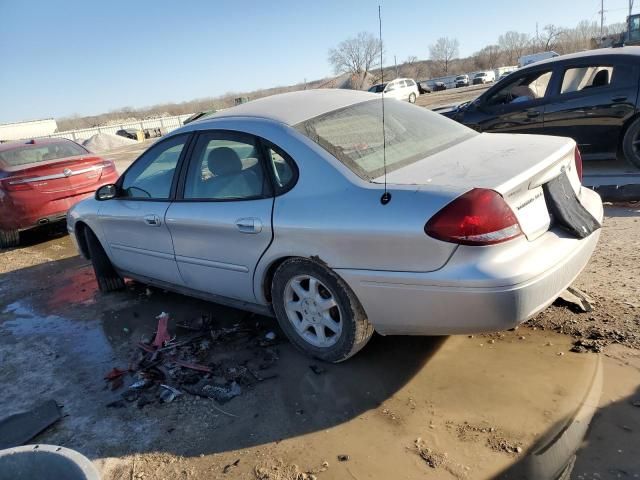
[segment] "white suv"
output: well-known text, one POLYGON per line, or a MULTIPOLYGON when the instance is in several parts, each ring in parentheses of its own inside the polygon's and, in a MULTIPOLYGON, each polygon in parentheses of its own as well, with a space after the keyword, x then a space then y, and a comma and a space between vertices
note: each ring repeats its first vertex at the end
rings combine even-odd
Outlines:
POLYGON ((405 100, 414 103, 419 95, 418 86, 414 80, 406 78, 399 78, 387 83, 379 84, 372 86, 369 90, 369 92, 382 94, 384 92, 385 97, 395 98, 401 100, 405 100))

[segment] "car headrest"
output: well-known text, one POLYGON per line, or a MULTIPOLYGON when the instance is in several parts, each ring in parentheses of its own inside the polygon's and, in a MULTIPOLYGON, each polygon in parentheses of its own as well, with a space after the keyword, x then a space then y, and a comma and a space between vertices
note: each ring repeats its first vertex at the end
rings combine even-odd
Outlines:
POLYGON ((609 71, 607 70, 601 70, 599 71, 598 71, 594 78, 592 82, 592 86, 595 87, 601 86, 605 86, 609 84, 609 71))
POLYGON ((239 156, 232 148, 226 147, 219 147, 211 151, 208 156, 207 163, 209 170, 216 176, 223 175, 230 175, 240 173, 242 170, 242 162, 239 156))

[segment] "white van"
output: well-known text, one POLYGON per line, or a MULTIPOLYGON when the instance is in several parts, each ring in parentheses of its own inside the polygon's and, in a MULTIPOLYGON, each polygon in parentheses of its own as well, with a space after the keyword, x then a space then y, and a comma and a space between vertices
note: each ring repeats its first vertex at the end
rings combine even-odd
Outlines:
POLYGON ((368 91, 373 93, 384 94, 385 97, 395 98, 401 100, 409 101, 410 103, 414 103, 419 95, 418 87, 414 80, 407 78, 399 78, 387 83, 379 84, 372 86, 368 91))
POLYGON ((473 79, 473 83, 474 85, 494 82, 496 78, 495 76, 495 72, 492 70, 488 71, 485 71, 479 72, 475 75, 473 79))

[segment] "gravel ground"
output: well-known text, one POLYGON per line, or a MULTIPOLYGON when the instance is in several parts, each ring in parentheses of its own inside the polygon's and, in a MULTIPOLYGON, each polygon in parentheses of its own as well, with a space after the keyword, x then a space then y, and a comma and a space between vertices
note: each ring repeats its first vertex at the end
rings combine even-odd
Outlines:
POLYGON ((560 300, 527 323, 530 327, 543 328, 570 335, 575 339, 574 352, 601 352, 607 345, 618 344, 640 350, 640 285, 639 281, 640 263, 640 203, 633 203, 610 206, 606 211, 606 219, 598 247, 585 271, 574 284, 594 299, 595 303, 593 311, 584 313, 560 300))

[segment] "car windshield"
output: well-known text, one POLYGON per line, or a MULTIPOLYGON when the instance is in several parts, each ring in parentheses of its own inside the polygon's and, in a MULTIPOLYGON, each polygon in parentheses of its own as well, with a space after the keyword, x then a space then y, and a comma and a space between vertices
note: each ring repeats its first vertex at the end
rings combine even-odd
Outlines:
POLYGON ((479 73, 476 75, 476 79, 478 77, 482 77, 486 76, 486 73, 479 73))
MULTIPOLYGON (((381 100, 371 100, 321 115, 301 123, 294 127, 325 149, 363 179, 371 180, 380 177, 384 172, 382 126, 382 107, 381 100)), ((475 131, 426 109, 392 99, 386 99, 385 104, 386 168, 388 172, 404 167, 476 135, 475 131)))
POLYGON ((36 142, 35 144, 23 144, 11 149, 0 152, 0 162, 8 166, 13 167, 29 164, 59 159, 69 157, 88 154, 88 151, 79 145, 70 141, 40 144, 36 142))
POLYGON ((368 91, 374 93, 382 93, 384 90, 387 84, 385 82, 384 84, 380 84, 370 87, 368 91))

